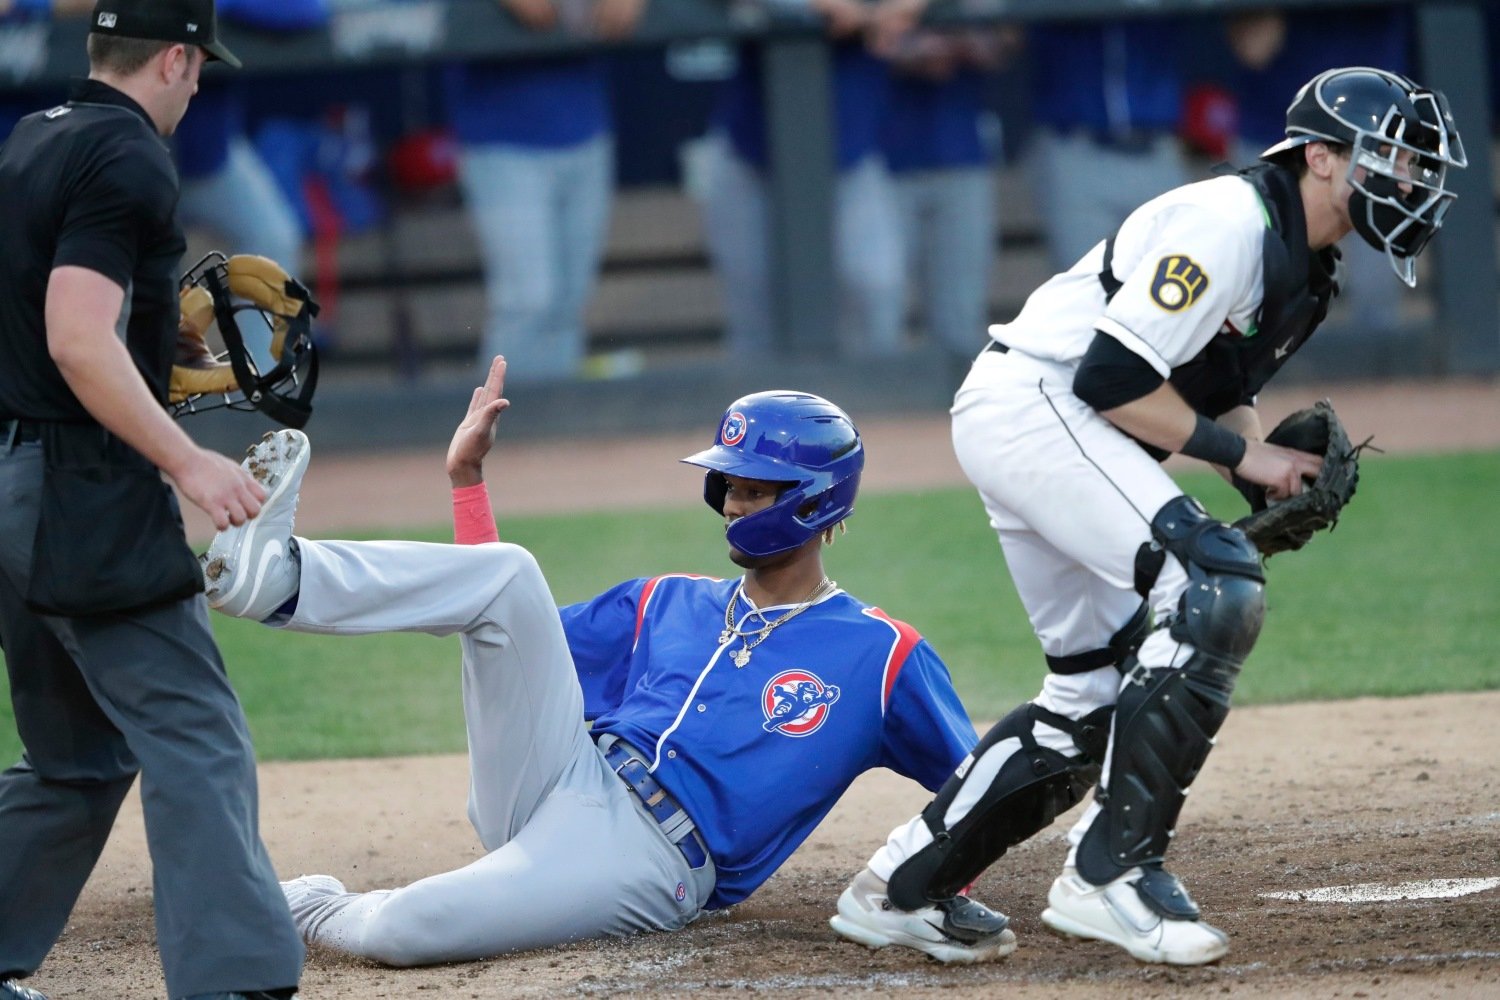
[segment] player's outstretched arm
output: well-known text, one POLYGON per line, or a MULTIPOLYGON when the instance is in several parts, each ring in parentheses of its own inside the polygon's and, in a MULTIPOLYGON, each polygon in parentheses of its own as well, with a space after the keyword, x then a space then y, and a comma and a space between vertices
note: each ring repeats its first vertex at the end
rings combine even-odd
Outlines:
POLYGON ((450 443, 445 465, 453 488, 477 486, 483 481, 482 463, 494 442, 498 415, 511 404, 502 396, 506 369, 506 359, 497 355, 492 361, 485 383, 474 389, 465 418, 458 426, 450 443))

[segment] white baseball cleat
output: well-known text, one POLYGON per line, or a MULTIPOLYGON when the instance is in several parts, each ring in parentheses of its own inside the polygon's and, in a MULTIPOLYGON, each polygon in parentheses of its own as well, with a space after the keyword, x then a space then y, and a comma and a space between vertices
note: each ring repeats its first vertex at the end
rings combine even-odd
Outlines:
POLYGON ((330 905, 348 894, 342 882, 329 875, 306 875, 280 883, 293 918, 295 927, 304 940, 311 942, 318 928, 325 918, 343 907, 330 905))
POLYGON ((1007 928, 1008 918, 963 895, 914 911, 902 911, 891 904, 886 894, 886 883, 867 868, 859 873, 838 899, 838 914, 830 919, 830 926, 842 937, 876 950, 893 944, 918 950, 943 963, 966 964, 995 960, 1011 954, 1016 948, 1016 936, 1007 928))
POLYGON ((204 572, 208 605, 226 615, 263 621, 299 591, 300 569, 291 537, 300 485, 310 459, 310 441, 300 430, 284 429, 268 433, 249 449, 242 465, 268 492, 258 516, 219 532, 200 561, 204 572))
POLYGON ((1177 965, 1199 965, 1216 961, 1229 951, 1229 939, 1222 931, 1200 920, 1165 918, 1146 904, 1136 886, 1143 872, 1137 867, 1104 886, 1095 886, 1079 876, 1073 867, 1067 867, 1052 885, 1042 919, 1047 926, 1069 936, 1104 941, 1123 948, 1139 961, 1177 965))

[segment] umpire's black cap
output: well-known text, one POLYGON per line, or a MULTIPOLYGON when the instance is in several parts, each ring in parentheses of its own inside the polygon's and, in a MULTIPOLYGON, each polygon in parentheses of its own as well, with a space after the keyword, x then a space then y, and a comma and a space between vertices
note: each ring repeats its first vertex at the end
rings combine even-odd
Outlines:
POLYGON ((234 68, 240 68, 242 62, 218 40, 214 0, 96 0, 89 29, 95 33, 133 38, 193 44, 202 48, 210 59, 216 59, 234 68))

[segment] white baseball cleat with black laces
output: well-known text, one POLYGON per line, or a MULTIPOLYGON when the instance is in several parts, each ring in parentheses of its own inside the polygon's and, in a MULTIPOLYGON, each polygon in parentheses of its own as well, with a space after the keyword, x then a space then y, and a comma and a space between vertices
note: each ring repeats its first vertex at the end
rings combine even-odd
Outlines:
POLYGON ((268 433, 249 449, 242 465, 268 492, 258 516, 218 533, 207 552, 200 558, 204 571, 206 598, 210 607, 231 616, 263 621, 299 591, 300 570, 292 535, 300 485, 310 459, 310 443, 304 432, 287 428, 268 433))
POLYGON ((1007 928, 1008 918, 963 895, 913 911, 900 910, 891 904, 886 894, 886 883, 866 867, 838 898, 838 914, 830 919, 830 926, 842 937, 874 949, 895 945, 916 949, 943 963, 965 964, 996 960, 1012 953, 1016 947, 1015 934, 1007 928))
POLYGON ((1123 948, 1139 961, 1177 965, 1201 965, 1221 959, 1229 950, 1229 937, 1218 929, 1198 919, 1170 919, 1149 906, 1136 886, 1144 873, 1139 867, 1102 886, 1096 886, 1079 876, 1074 868, 1067 867, 1051 888, 1042 919, 1047 926, 1068 936, 1104 941, 1123 948))

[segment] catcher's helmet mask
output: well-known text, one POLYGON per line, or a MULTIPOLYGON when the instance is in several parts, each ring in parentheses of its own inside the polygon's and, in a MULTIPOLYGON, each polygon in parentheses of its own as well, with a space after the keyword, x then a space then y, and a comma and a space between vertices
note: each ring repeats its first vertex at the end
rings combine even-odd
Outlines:
POLYGON ((815 394, 775 389, 737 399, 726 410, 717 427, 714 445, 681 461, 705 468, 704 498, 707 504, 722 516, 730 476, 776 483, 780 485, 775 503, 726 525, 726 539, 734 549, 756 559, 794 550, 847 518, 852 513, 864 462, 863 444, 853 422, 842 410, 815 394))
POLYGON ((1409 286, 1416 285, 1415 260, 1441 225, 1456 195, 1446 187, 1449 168, 1467 167, 1466 154, 1444 94, 1424 88, 1404 76, 1369 67, 1349 67, 1324 71, 1301 88, 1287 110, 1286 139, 1263 152, 1262 159, 1275 160, 1314 141, 1349 147, 1350 219, 1355 229, 1368 244, 1385 253, 1395 273, 1409 286))
POLYGON ((206 289, 213 299, 215 321, 226 349, 213 359, 230 364, 240 392, 192 395, 169 407, 174 418, 222 408, 246 411, 260 411, 284 426, 302 428, 311 415, 311 400, 317 384, 318 362, 311 331, 311 320, 318 315, 319 307, 305 287, 289 276, 284 291, 286 300, 301 303, 295 315, 273 314, 251 302, 239 299, 231 290, 228 257, 213 250, 184 274, 179 284, 182 291, 197 285, 206 289), (272 369, 262 372, 245 340, 238 317, 245 311, 254 311, 266 327, 274 331, 279 320, 286 328, 279 347, 272 339, 272 369))

